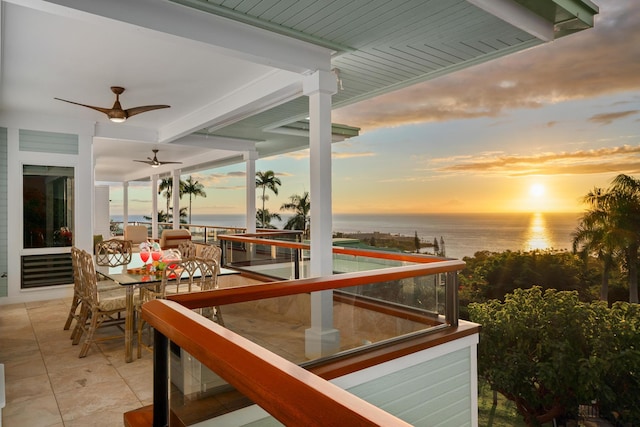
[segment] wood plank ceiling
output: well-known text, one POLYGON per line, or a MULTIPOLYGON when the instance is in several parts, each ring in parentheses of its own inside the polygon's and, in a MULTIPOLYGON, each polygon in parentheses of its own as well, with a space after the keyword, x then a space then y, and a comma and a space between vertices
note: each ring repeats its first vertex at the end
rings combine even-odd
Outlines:
MULTIPOLYGON (((331 64, 339 70, 342 87, 332 99, 335 108, 426 80, 496 57, 541 43, 535 37, 499 19, 464 0, 348 0, 326 1, 304 0, 175 0, 184 4, 321 45, 333 48, 336 52, 331 64)), ((307 116, 307 99, 302 97, 217 131, 217 135, 261 139, 259 130, 273 124, 302 119, 307 116)))

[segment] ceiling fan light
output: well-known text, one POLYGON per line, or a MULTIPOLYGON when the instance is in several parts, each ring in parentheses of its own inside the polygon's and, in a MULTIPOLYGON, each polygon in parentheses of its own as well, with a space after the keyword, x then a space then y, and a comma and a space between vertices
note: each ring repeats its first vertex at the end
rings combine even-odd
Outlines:
POLYGON ((122 117, 111 117, 108 119, 112 122, 117 123, 121 123, 126 121, 126 118, 122 117))
POLYGON ((153 168, 157 168, 161 165, 158 164, 155 164, 155 163, 150 166, 153 168))

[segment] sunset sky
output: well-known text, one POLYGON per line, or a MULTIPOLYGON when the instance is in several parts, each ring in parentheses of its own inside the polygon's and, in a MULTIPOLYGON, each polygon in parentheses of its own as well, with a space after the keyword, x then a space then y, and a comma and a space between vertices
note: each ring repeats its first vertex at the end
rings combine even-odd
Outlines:
MULTIPOLYGON (((338 213, 413 213, 547 211, 582 211, 581 197, 594 187, 607 187, 614 176, 622 172, 640 178, 640 0, 593 0, 601 8, 594 28, 533 49, 334 111, 333 122, 361 127, 360 136, 333 145, 333 212, 338 213)), ((193 203, 193 214, 227 214, 244 212, 244 165, 237 165, 191 175, 206 187, 207 198, 196 198, 193 203)), ((276 212, 291 195, 309 190, 309 156, 306 150, 257 161, 256 171, 273 170, 282 182, 278 196, 271 194, 266 207, 276 212)), ((143 214, 149 209, 137 211, 142 202, 149 203, 151 197, 132 188, 130 192, 130 214, 143 214)))

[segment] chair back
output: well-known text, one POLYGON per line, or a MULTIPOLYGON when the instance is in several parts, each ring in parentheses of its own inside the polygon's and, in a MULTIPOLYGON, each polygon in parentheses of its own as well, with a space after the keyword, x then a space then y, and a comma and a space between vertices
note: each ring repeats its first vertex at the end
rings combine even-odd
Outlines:
POLYGON ((195 260, 196 268, 199 272, 199 277, 196 282, 202 291, 217 289, 218 287, 218 277, 220 270, 218 262, 212 258, 204 258, 200 257, 195 260))
POLYGON ((189 240, 190 241, 184 241, 180 243, 179 242, 178 249, 179 251, 183 260, 194 259, 195 259, 196 255, 196 247, 195 243, 189 240))
POLYGON ((221 258, 222 250, 219 246, 215 245, 203 245, 203 246, 198 257, 205 259, 212 259, 216 261, 219 267, 221 262, 221 258))
POLYGON ((194 287, 195 280, 198 273, 198 269, 194 260, 185 259, 172 263, 168 263, 163 272, 162 281, 162 285, 165 289, 164 292, 173 294, 187 292, 191 292, 194 290, 200 290, 194 287))
POLYGON ((83 292, 83 301, 86 301, 90 306, 94 306, 98 304, 98 295, 96 273, 93 257, 91 254, 83 250, 79 257, 83 292))
POLYGON ((167 229, 163 231, 160 240, 160 245, 163 250, 169 248, 177 248, 180 243, 187 241, 191 241, 191 233, 186 229, 167 229))
POLYGON ((124 240, 130 240, 134 246, 140 243, 145 242, 149 239, 148 232, 148 228, 144 225, 127 225, 124 230, 124 240))
POLYGON ((132 258, 132 243, 130 240, 111 239, 100 242, 95 245, 96 263, 97 265, 114 267, 129 264, 132 258))
POLYGON ((82 251, 76 247, 74 245, 71 249, 71 254, 72 268, 74 283, 74 291, 82 295, 82 278, 81 261, 82 251))

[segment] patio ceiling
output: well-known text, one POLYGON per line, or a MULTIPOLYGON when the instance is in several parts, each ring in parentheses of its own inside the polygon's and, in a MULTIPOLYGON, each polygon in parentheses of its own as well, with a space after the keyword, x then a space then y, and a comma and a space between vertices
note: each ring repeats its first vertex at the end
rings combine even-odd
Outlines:
MULTIPOLYGON (((181 161, 183 171, 237 161, 244 152, 256 149, 261 157, 307 147, 304 127, 309 102, 302 94, 302 80, 313 71, 334 69, 342 85, 332 101, 336 108, 515 52, 591 26, 597 7, 587 0, 386 0, 321 2, 313 0, 177 0, 172 2, 153 0, 11 0, 2 2, 2 69, 0 92, 0 110, 3 115, 42 117, 43 121, 65 121, 93 126, 97 181, 138 180, 152 173, 131 160, 150 157, 152 148, 158 148, 160 159, 181 161), (58 101, 54 97, 110 108, 115 98, 108 88, 115 85, 127 88, 120 100, 124 108, 153 104, 169 104, 172 108, 142 113, 121 124, 111 124, 103 113, 58 101)), ((336 139, 357 133, 357 128, 336 129, 336 139)), ((169 166, 156 169, 154 173, 170 172, 169 166)))

